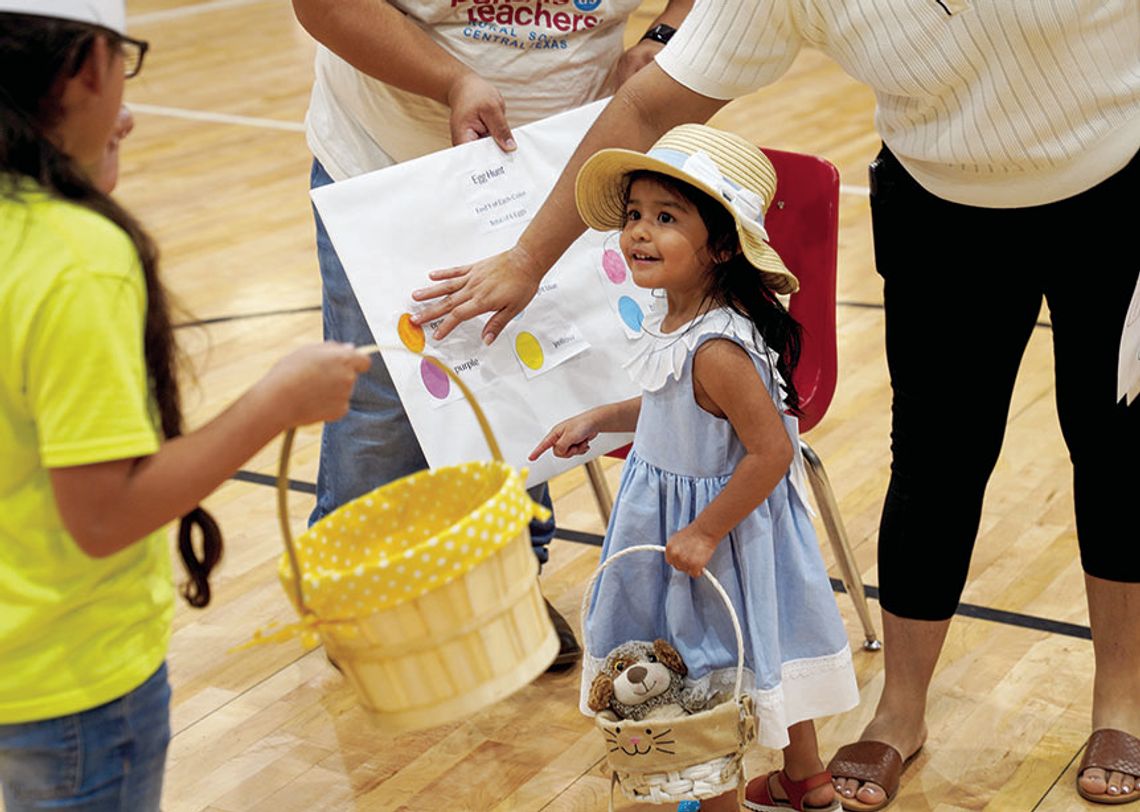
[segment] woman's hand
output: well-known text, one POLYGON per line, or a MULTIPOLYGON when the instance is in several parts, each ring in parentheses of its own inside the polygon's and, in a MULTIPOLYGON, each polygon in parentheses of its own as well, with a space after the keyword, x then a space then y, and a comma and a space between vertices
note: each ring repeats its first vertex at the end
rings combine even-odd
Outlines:
POLYGON ((259 387, 271 399, 276 413, 284 428, 324 421, 329 422, 337 420, 347 412, 351 393, 358 375, 368 369, 371 363, 370 358, 358 352, 352 344, 326 342, 306 346, 292 352, 277 362, 260 382, 259 387))
POLYGON ((700 576, 714 553, 720 540, 703 533, 697 528, 696 523, 692 523, 676 533, 667 540, 665 555, 667 562, 676 569, 695 578, 700 576))
POLYGON ((594 409, 575 416, 559 423, 540 442, 530 454, 528 458, 532 463, 547 450, 552 450, 555 457, 566 458, 583 454, 589 450, 589 443, 600 433, 594 418, 594 409))
POLYGON ((412 298, 416 301, 439 300, 424 307, 414 318, 415 323, 422 324, 443 317, 443 322, 434 330, 433 339, 439 342, 461 323, 480 314, 490 312, 494 314, 482 329, 483 344, 491 344, 502 330, 531 300, 537 292, 541 276, 524 250, 516 245, 513 249, 469 265, 431 272, 428 277, 439 284, 413 291, 412 298))
POLYGON ((447 96, 447 103, 451 111, 449 124, 452 144, 457 145, 474 141, 487 136, 492 137, 501 149, 509 152, 517 149, 507 120, 504 99, 495 86, 474 72, 468 72, 461 75, 450 87, 447 96))
POLYGON ((640 41, 626 50, 616 63, 607 81, 608 90, 612 93, 642 68, 649 64, 664 47, 662 43, 653 40, 645 39, 640 41))

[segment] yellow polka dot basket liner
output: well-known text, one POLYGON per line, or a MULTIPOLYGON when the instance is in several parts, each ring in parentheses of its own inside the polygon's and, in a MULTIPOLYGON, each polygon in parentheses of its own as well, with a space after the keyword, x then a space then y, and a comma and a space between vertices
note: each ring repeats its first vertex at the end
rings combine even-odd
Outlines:
POLYGON ((281 582, 302 622, 261 639, 281 639, 299 633, 313 645, 317 636, 380 727, 394 733, 440 725, 461 718, 510 695, 544 672, 560 648, 539 587, 537 562, 529 539, 530 519, 549 516, 547 509, 531 500, 524 487, 525 474, 506 464, 485 416, 466 385, 440 361, 424 356, 447 374, 466 396, 488 443, 493 459, 422 471, 387 484, 341 506, 294 539, 287 514, 288 464, 294 432, 286 433, 279 462, 278 509, 285 550, 278 567, 281 582))
MULTIPOLYGON (((752 700, 742 689, 744 663, 742 635, 737 615, 726 592, 714 576, 705 569, 703 575, 717 591, 729 614, 735 635, 738 657, 733 695, 711 708, 691 714, 664 719, 651 717, 639 721, 619 718, 609 710, 595 715, 595 726, 605 741, 606 765, 611 774, 610 812, 614 810, 613 789, 616 784, 627 798, 643 803, 674 804, 684 800, 712 798, 736 789, 739 804, 743 809, 744 791, 743 755, 757 732, 752 700), (647 752, 641 752, 641 741, 655 743, 647 752)), ((626 556, 641 553, 665 554, 665 547, 656 545, 635 545, 622 550, 605 560, 595 571, 583 595, 580 627, 586 634, 588 613, 596 584, 603 570, 626 556)))

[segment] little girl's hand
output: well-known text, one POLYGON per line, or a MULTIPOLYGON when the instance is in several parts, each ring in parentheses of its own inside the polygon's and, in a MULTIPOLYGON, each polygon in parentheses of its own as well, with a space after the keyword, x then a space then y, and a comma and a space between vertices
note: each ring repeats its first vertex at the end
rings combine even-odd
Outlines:
POLYGON ((332 422, 343 416, 348 410, 349 398, 358 375, 368 369, 371 363, 369 357, 358 353, 353 345, 336 342, 327 342, 305 346, 279 360, 262 381, 262 386, 266 388, 277 417, 287 428, 321 421, 332 422))
POLYGON ((587 412, 568 419, 556 425, 542 440, 529 455, 529 460, 533 462, 548 449, 552 449, 555 457, 566 458, 586 453, 589 449, 589 442, 599 434, 587 412))
POLYGON ((695 525, 690 524, 669 538, 666 547, 665 556, 668 563, 676 569, 695 578, 700 577, 717 547, 719 540, 702 533, 696 529, 695 525))

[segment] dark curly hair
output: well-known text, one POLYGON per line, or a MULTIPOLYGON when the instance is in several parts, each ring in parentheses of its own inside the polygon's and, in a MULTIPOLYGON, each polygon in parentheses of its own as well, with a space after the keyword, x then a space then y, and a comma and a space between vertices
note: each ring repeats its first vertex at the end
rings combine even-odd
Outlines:
POLYGON ((802 344, 802 328, 768 287, 755 267, 750 264, 742 252, 733 216, 725 206, 703 191, 681 180, 648 170, 639 170, 628 174, 625 196, 628 202, 629 189, 636 180, 649 179, 691 203, 697 210, 708 232, 707 248, 714 259, 712 282, 707 296, 716 305, 730 308, 750 320, 765 343, 777 356, 776 367, 785 384, 784 406, 793 414, 800 414, 800 399, 794 384, 792 374, 799 360, 802 344), (717 257, 728 257, 725 261, 716 262, 717 257))

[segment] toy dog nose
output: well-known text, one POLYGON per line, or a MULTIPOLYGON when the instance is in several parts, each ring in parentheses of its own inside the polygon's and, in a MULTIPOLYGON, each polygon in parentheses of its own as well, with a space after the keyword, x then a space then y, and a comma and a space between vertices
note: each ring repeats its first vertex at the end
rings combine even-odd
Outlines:
POLYGON ((638 665, 628 669, 626 673, 630 682, 637 684, 641 683, 645 678, 647 674, 647 669, 643 666, 638 665))

